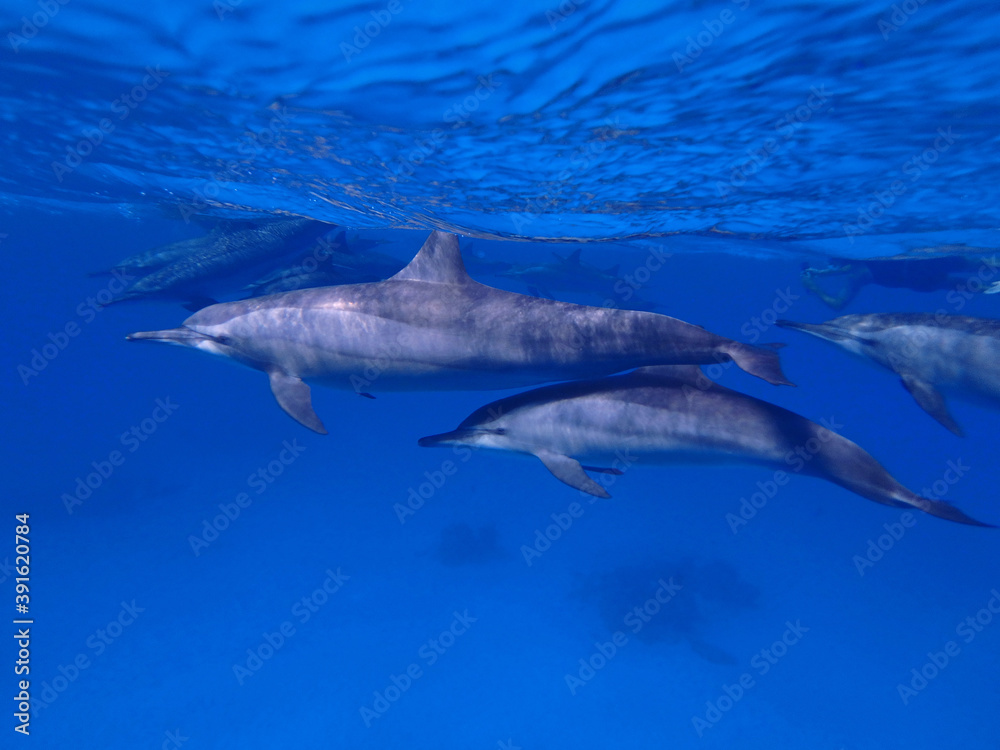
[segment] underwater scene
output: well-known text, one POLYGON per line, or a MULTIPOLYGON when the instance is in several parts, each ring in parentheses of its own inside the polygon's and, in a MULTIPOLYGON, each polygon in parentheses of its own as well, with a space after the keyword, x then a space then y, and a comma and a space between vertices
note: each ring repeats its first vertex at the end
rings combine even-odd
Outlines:
POLYGON ((1000 15, 988 2, 688 0, 684 2, 409 2, 6 0, 0 6, 0 256, 6 281, 2 436, 8 484, 0 501, 0 593, 4 614, 2 748, 553 750, 576 748, 1000 749, 1000 221, 1000 15))

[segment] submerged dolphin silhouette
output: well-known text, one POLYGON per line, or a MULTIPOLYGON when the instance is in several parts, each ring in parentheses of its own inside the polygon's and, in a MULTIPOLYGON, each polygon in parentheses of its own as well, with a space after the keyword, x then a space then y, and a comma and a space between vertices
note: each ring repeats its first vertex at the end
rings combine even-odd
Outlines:
POLYGON ((277 402, 289 415, 307 427, 323 434, 327 431, 312 409, 310 390, 303 379, 354 390, 460 390, 499 389, 608 374, 648 364, 734 362, 743 369, 774 384, 787 384, 776 353, 723 338, 683 321, 653 313, 583 306, 511 293, 474 282, 465 272, 456 236, 434 231, 410 264, 394 276, 382 282, 302 290, 213 305, 194 314, 179 328, 130 334, 129 340, 153 340, 183 345, 222 355, 267 373, 277 402))
POLYGON ((109 304, 138 299, 153 298, 188 300, 191 310, 214 302, 213 297, 221 291, 237 290, 293 253, 300 253, 302 248, 335 228, 329 224, 301 218, 286 218, 259 222, 226 222, 204 237, 185 241, 122 261, 125 266, 146 264, 150 271, 109 304))
POLYGON ((644 367, 631 373, 601 379, 552 385, 493 402, 475 411, 452 432, 421 438, 419 444, 426 447, 462 444, 533 455, 560 481, 591 495, 609 497, 606 489, 589 477, 584 469, 622 474, 620 468, 600 469, 581 465, 580 460, 613 465, 625 451, 639 462, 667 463, 688 461, 757 463, 824 478, 872 501, 895 507, 912 507, 941 518, 966 524, 985 526, 948 503, 920 497, 896 481, 872 456, 848 439, 793 412, 712 383, 697 366, 644 367))
POLYGON ((776 325, 806 332, 831 342, 850 352, 868 358, 900 375, 903 384, 921 407, 947 429, 960 436, 964 433, 948 411, 944 398, 938 388, 952 389, 958 395, 982 397, 1000 406, 1000 321, 988 319, 940 314, 899 313, 895 314, 858 314, 839 317, 822 324, 808 324, 779 320, 776 325))

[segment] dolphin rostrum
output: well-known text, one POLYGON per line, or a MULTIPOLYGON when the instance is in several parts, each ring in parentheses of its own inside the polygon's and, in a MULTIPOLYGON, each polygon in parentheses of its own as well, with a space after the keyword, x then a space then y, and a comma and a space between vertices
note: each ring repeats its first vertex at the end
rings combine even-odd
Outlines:
POLYGON ((620 475, 633 463, 756 463, 826 479, 873 501, 895 507, 911 507, 958 523, 985 526, 947 503, 918 496, 894 479, 872 456, 850 440, 791 411, 717 385, 695 366, 644 367, 631 373, 593 380, 556 384, 496 401, 475 411, 452 432, 421 438, 419 444, 426 447, 464 444, 537 456, 558 480, 597 497, 610 497, 605 488, 586 474, 586 470, 620 475))
POLYGON ((786 384, 776 352, 729 340, 679 320, 654 313, 583 306, 511 293, 474 282, 465 272, 456 235, 434 231, 412 261, 394 277, 380 282, 300 290, 213 305, 196 312, 179 328, 130 334, 129 339, 153 340, 183 345, 222 355, 268 374, 273 394, 282 408, 303 425, 319 433, 327 432, 312 408, 308 380, 363 393, 372 390, 463 390, 500 389, 602 375, 651 364, 735 362, 739 367, 774 384, 786 384))
POLYGON ((949 413, 943 396, 938 388, 954 391, 956 395, 977 396, 1000 406, 1000 321, 988 319, 943 314, 900 313, 896 314, 858 314, 839 317, 822 324, 807 324, 779 320, 776 325, 806 332, 831 342, 854 354, 866 357, 896 373, 919 405, 947 429, 961 437, 962 429, 949 413))

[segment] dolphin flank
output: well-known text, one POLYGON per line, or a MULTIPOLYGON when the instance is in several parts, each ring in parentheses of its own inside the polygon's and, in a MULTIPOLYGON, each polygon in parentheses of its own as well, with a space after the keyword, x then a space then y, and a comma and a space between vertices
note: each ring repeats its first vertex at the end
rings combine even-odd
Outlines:
POLYGON ((679 320, 654 313, 583 306, 507 292, 474 282, 464 270, 456 235, 434 231, 408 266, 386 281, 302 290, 213 305, 196 312, 179 328, 130 334, 130 340, 152 340, 188 346, 224 356, 268 374, 276 401, 290 416, 315 432, 327 432, 311 407, 311 392, 304 379, 365 394, 374 390, 467 390, 511 388, 548 382, 599 376, 652 364, 735 362, 741 368, 774 384, 786 384, 776 352, 736 342, 679 320))
POLYGON ((920 407, 950 431, 960 436, 964 433, 949 412, 940 388, 951 389, 958 395, 981 398, 1000 407, 1000 320, 941 314, 900 313, 896 314, 861 314, 842 316, 820 324, 809 324, 778 320, 776 325, 805 332, 829 341, 852 353, 869 359, 895 372, 920 407))
POLYGON ((586 474, 586 470, 619 474, 634 463, 731 462, 764 464, 825 479, 873 501, 894 507, 911 507, 948 520, 971 525, 987 526, 947 503, 918 496, 894 479, 873 457, 849 439, 790 411, 717 385, 694 366, 645 367, 625 375, 548 386, 493 402, 475 411, 451 432, 419 439, 423 447, 464 444, 537 456, 556 478, 577 489, 599 497, 610 497, 605 488, 586 474))

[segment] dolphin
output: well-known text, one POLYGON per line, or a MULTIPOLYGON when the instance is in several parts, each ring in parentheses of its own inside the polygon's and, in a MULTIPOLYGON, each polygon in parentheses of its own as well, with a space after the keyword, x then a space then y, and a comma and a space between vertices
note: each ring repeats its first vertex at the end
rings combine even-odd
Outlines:
POLYGON ((202 236, 178 241, 146 250, 123 259, 106 271, 91 272, 88 276, 100 276, 112 274, 116 272, 126 274, 148 274, 158 269, 201 249, 206 241, 206 237, 202 236))
POLYGON ((851 353, 865 357, 895 372, 921 408, 954 434, 962 436, 963 431, 949 412, 940 388, 1000 406, 1000 321, 988 319, 942 314, 899 313, 895 314, 858 314, 839 317, 822 324, 808 324, 779 320, 776 325, 806 332, 834 343, 851 353))
POLYGON ((895 507, 911 507, 948 520, 973 525, 986 526, 947 503, 918 496, 894 479, 872 456, 850 440, 791 411, 717 385, 696 366, 645 367, 619 376, 547 386, 500 400, 477 409, 452 432, 420 438, 420 446, 468 445, 537 456, 557 479, 585 493, 604 498, 611 495, 585 471, 621 474, 633 463, 754 463, 819 477, 876 502, 895 507))
POLYGON ((258 277, 263 268, 272 267, 293 252, 298 253, 303 246, 318 239, 334 227, 321 222, 297 218, 286 218, 264 222, 229 224, 199 240, 182 241, 180 256, 167 255, 172 259, 154 268, 111 303, 151 297, 186 300, 192 309, 215 302, 212 298, 219 290, 238 289, 258 277))
POLYGON ((314 431, 325 434, 325 427, 312 409, 308 380, 368 395, 369 390, 465 390, 500 389, 609 374, 648 364, 734 362, 743 369, 774 384, 790 384, 782 374, 777 354, 712 334, 704 329, 660 314, 584 306, 522 295, 475 283, 465 271, 456 235, 434 231, 408 265, 386 281, 300 290, 207 306, 187 319, 180 328, 130 334, 129 340, 152 340, 182 345, 221 355, 268 374, 275 399, 290 416, 314 431))
POLYGON ((358 238, 348 241, 345 233, 341 232, 329 248, 321 248, 322 252, 309 252, 287 267, 273 271, 244 288, 250 298, 282 292, 314 287, 373 282, 382 280, 397 273, 406 263, 386 254, 371 251, 371 247, 377 246, 377 242, 358 238), (358 251, 355 242, 363 249, 358 251))

